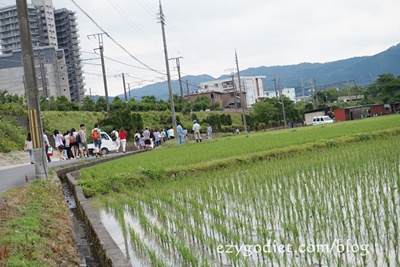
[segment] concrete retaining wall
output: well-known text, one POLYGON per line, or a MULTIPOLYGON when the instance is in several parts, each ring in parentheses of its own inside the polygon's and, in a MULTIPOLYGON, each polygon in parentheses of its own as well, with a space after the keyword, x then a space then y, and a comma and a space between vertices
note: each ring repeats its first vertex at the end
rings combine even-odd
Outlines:
MULTIPOLYGON (((108 232, 102 223, 99 217, 88 203, 88 202, 84 195, 81 187, 77 185, 77 180, 79 177, 79 169, 89 167, 104 162, 131 155, 133 154, 122 154, 117 157, 100 159, 82 164, 73 165, 56 171, 59 178, 68 185, 75 198, 77 207, 79 214, 87 229, 94 246, 102 265, 106 267, 131 267, 131 265, 108 232)), ((139 151, 135 153, 140 153, 139 151)))

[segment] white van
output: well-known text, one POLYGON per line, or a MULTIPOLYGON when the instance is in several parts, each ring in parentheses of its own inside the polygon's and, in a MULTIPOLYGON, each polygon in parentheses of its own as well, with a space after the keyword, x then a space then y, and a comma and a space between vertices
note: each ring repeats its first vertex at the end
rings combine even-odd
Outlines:
MULTIPOLYGON (((102 155, 106 155, 107 154, 111 151, 115 151, 116 149, 116 147, 110 136, 105 132, 101 132, 101 142, 102 140, 101 147, 101 151, 102 155)), ((88 146, 89 153, 92 155, 94 150, 94 143, 89 143, 88 146)))
POLYGON ((317 117, 313 117, 313 125, 318 125, 322 124, 333 123, 334 121, 333 119, 328 116, 315 116, 317 117))

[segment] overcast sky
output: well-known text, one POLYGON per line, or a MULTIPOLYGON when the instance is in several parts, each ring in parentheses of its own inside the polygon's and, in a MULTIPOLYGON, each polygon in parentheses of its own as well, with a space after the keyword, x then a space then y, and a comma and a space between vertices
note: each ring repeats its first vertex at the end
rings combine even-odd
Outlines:
MULTIPOLYGON (((400 0, 236 0, 232 1, 224 0, 164 0, 162 4, 166 23, 166 34, 169 58, 180 57, 182 76, 189 75, 209 74, 215 77, 228 73, 230 69, 235 68, 235 48, 238 55, 240 70, 252 67, 297 64, 304 62, 321 63, 359 56, 374 55, 400 42, 400 0)), ((166 74, 161 28, 158 17, 159 9, 158 0, 74 0, 110 37, 132 54, 130 56, 109 38, 104 35, 104 51, 109 93, 112 96, 124 93, 121 73, 127 73, 126 82, 135 88, 166 79, 166 74), (145 66, 136 61, 133 57, 143 62, 145 66)), ((92 38, 88 39, 87 35, 103 32, 70 0, 52 0, 55 8, 67 8, 77 13, 85 80, 88 93, 90 87, 93 94, 104 95, 104 90, 99 57, 93 50, 98 47, 98 40, 92 38)), ((177 78, 175 61, 169 61, 173 80, 177 78)), ((15 0, 0 0, 0 7, 15 4, 15 0)))

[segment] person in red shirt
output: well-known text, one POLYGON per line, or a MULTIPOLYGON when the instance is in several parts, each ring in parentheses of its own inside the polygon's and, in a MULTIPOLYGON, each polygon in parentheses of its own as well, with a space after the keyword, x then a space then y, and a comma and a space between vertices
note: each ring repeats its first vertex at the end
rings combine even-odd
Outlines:
POLYGON ((123 129, 125 128, 121 127, 119 133, 119 137, 123 152, 124 154, 126 151, 126 146, 127 132, 123 129))

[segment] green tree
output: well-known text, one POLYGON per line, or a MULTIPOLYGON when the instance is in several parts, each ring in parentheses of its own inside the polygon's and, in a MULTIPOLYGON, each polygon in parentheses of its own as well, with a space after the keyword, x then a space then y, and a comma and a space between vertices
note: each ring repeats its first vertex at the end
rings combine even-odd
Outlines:
POLYGON ((181 98, 178 94, 173 94, 173 99, 174 103, 175 111, 180 112, 182 111, 182 107, 181 98))
POLYGON ((68 98, 64 96, 60 96, 55 100, 56 110, 59 111, 71 111, 73 110, 73 106, 70 100, 68 100, 68 98))
POLYGON ((161 111, 170 110, 170 107, 169 102, 167 102, 161 99, 161 100, 158 101, 156 105, 156 109, 157 111, 161 111))
POLYGON ((127 108, 120 108, 122 109, 117 109, 109 112, 104 119, 100 121, 100 125, 102 125, 103 130, 107 131, 111 131, 112 128, 120 129, 122 126, 128 132, 130 137, 134 137, 133 136, 134 131, 143 129, 143 121, 141 115, 137 113, 133 113, 127 108))
POLYGON ((301 115, 300 116, 299 120, 300 119, 304 118, 303 117, 303 115, 306 110, 306 104, 304 100, 299 100, 301 101, 297 101, 294 105, 294 109, 296 110, 297 114, 301 115))
POLYGON ((214 105, 214 109, 212 110, 221 111, 222 109, 222 108, 219 102, 215 102, 214 105))
POLYGON ((193 103, 193 111, 202 111, 206 109, 210 108, 211 102, 206 96, 198 96, 193 103))
POLYGON ((210 124, 213 128, 213 129, 217 130, 221 130, 221 118, 218 114, 214 114, 210 113, 204 120, 203 118, 202 124, 210 124))
POLYGON ((95 103, 92 98, 91 98, 88 96, 86 96, 83 100, 82 104, 81 109, 85 111, 95 111, 95 103))
POLYGON ((221 114, 220 117, 220 121, 222 125, 232 125, 232 119, 230 114, 224 115, 226 114, 221 114))
POLYGON ((143 120, 141 114, 137 113, 133 113, 132 116, 132 120, 133 130, 135 130, 136 132, 136 130, 140 131, 144 129, 143 122, 143 120))
POLYGON ((381 74, 378 78, 373 84, 363 91, 365 95, 369 102, 382 103, 386 103, 391 104, 400 102, 400 76, 395 77, 393 74, 381 74))
POLYGON ((274 104, 265 100, 268 100, 266 99, 263 101, 258 102, 254 104, 253 103, 253 108, 256 120, 263 123, 268 124, 270 120, 273 120, 276 115, 278 111, 278 110, 274 104))
POLYGON ((128 102, 128 108, 132 111, 139 111, 140 106, 139 102, 136 101, 135 98, 131 98, 128 102))
POLYGON ((183 110, 181 111, 183 115, 189 115, 192 110, 192 103, 188 101, 185 101, 183 110))
POLYGON ((0 114, 4 115, 17 116, 23 116, 27 114, 27 106, 24 102, 24 97, 16 94, 11 94, 7 92, 9 91, 0 91, 0 114))
POLYGON ((106 111, 107 109, 106 99, 102 96, 100 96, 97 100, 95 104, 95 111, 99 112, 100 111, 106 111))
POLYGON ((117 97, 114 97, 113 101, 110 106, 110 110, 114 110, 121 109, 125 108, 126 104, 121 100, 119 96, 115 96, 117 97))

